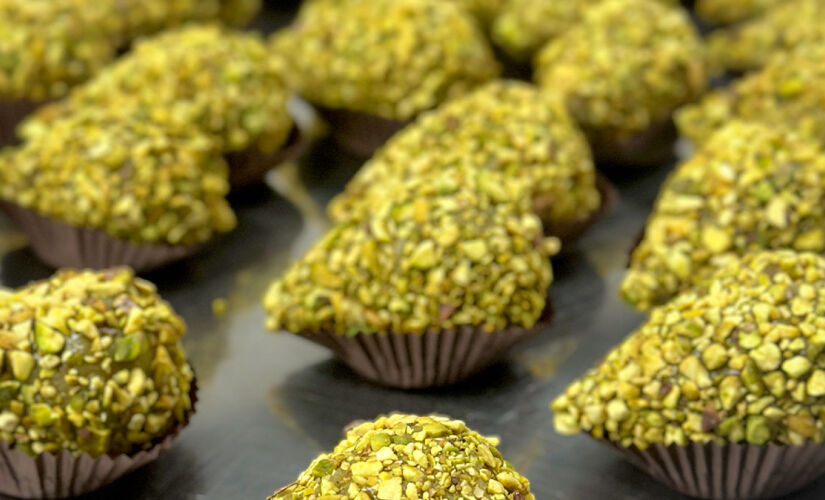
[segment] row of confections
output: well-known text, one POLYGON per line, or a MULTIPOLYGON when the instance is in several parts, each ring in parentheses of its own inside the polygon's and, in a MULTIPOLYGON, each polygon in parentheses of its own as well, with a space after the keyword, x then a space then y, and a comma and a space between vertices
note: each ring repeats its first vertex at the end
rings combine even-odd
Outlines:
MULTIPOLYGON (((562 434, 585 433, 619 451, 634 464, 682 493, 701 498, 771 498, 790 493, 814 481, 825 472, 825 336, 825 297, 822 293, 825 275, 825 143, 824 85, 825 1, 793 0, 762 6, 748 19, 710 34, 710 51, 715 70, 751 71, 675 114, 678 131, 693 143, 695 153, 672 172, 664 182, 619 289, 626 303, 648 314, 645 322, 553 402, 555 429, 562 434)), ((719 8, 720 20, 734 14, 719 8)))

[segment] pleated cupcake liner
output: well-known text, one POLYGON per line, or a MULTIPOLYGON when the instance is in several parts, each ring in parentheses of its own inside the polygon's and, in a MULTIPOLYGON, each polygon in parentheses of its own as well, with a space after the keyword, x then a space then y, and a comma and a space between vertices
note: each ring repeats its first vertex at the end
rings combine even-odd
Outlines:
POLYGON ((554 222, 550 222, 545 214, 540 213, 538 214, 544 225, 544 231, 546 235, 558 237, 562 242, 562 251, 560 255, 566 254, 570 247, 585 234, 587 230, 591 227, 599 220, 612 211, 619 199, 619 194, 617 190, 609 180, 601 174, 597 174, 596 181, 596 187, 599 192, 601 199, 600 206, 585 218, 580 220, 562 223, 554 222))
POLYGON ((17 100, 6 100, 0 99, 0 147, 16 144, 19 142, 16 133, 16 128, 22 120, 44 103, 21 99, 17 100))
POLYGON ((155 443, 150 449, 131 454, 123 454, 116 456, 105 455, 95 458, 88 454, 74 455, 64 450, 59 453, 42 453, 34 458, 10 447, 8 443, 0 442, 0 494, 23 499, 52 499, 67 498, 86 494, 103 487, 157 459, 160 454, 170 448, 174 439, 188 424, 196 410, 197 396, 197 381, 193 380, 190 391, 192 407, 181 422, 167 435, 155 443))
POLYGON ((666 119, 653 124, 645 130, 632 135, 627 138, 619 139, 606 134, 588 133, 588 137, 595 160, 598 164, 609 167, 636 168, 644 169, 659 166, 671 161, 674 156, 674 146, 677 136, 676 129, 670 117, 666 119))
POLYGON ((344 336, 329 332, 305 333, 300 336, 329 348, 358 375, 377 384, 400 389, 418 389, 439 387, 454 384, 469 378, 504 357, 509 348, 538 334, 549 322, 549 307, 544 318, 532 328, 512 327, 489 334, 476 327, 461 327, 455 330, 428 330, 422 334, 366 334, 360 333, 353 336, 344 336))
POLYGON ((138 244, 115 238, 100 230, 75 227, 12 203, 3 201, 0 205, 17 227, 27 235, 32 250, 44 263, 54 268, 70 267, 75 268, 102 269, 120 266, 130 266, 137 272, 149 271, 192 255, 199 250, 201 246, 138 244))
POLYGON ((365 113, 350 110, 319 107, 318 111, 321 116, 330 126, 332 136, 341 147, 356 156, 363 158, 369 158, 396 133, 405 127, 408 122, 393 120, 365 113))
POLYGON ((762 445, 729 443, 724 445, 695 443, 685 446, 656 444, 644 450, 634 447, 624 447, 607 440, 597 440, 614 449, 635 466, 669 487, 683 494, 702 499, 729 500, 763 499, 779 497, 799 490, 825 474, 825 445, 812 443, 801 446, 770 444, 762 445))
POLYGON ((286 162, 297 160, 305 154, 309 149, 312 141, 296 127, 292 128, 288 140, 281 149, 273 153, 263 153, 254 147, 243 151, 228 153, 224 155, 229 167, 229 182, 232 189, 237 190, 262 182, 267 172, 286 162))

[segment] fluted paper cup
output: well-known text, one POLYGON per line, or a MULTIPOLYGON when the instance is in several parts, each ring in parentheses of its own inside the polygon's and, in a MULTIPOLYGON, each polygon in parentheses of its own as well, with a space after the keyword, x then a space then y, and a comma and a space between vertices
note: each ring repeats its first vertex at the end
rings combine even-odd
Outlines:
POLYGON ((619 195, 616 189, 607 178, 599 174, 596 179, 596 185, 601 197, 601 203, 599 207, 585 218, 577 221, 567 222, 563 223, 551 222, 548 219, 547 214, 543 213, 541 209, 537 209, 537 215, 541 218, 544 225, 544 233, 549 236, 554 236, 559 238, 562 242, 562 254, 566 253, 566 248, 568 248, 584 235, 589 228, 613 209, 618 201, 619 195))
POLYGON ((634 447, 627 448, 606 440, 599 440, 617 451, 630 462, 654 478, 681 493, 698 498, 720 500, 742 500, 775 498, 794 492, 809 484, 825 473, 825 445, 811 443, 803 446, 772 444, 760 445, 729 443, 724 445, 694 443, 686 446, 670 445, 654 445, 644 450, 634 447))
POLYGON ((100 230, 75 227, 37 213, 31 210, 9 202, 0 202, 0 206, 9 216, 18 228, 26 234, 33 251, 46 264, 54 268, 70 267, 75 268, 102 269, 121 266, 130 266, 137 272, 149 271, 191 255, 200 249, 201 245, 183 246, 160 245, 152 244, 137 244, 124 240, 117 239, 100 230))
POLYGON ((417 389, 438 387, 457 383, 474 375, 503 357, 509 348, 538 334, 549 322, 549 307, 541 321, 530 329, 514 327, 492 333, 488 333, 474 327, 462 327, 455 330, 429 330, 422 334, 360 334, 344 336, 329 332, 301 334, 305 338, 329 348, 354 371, 367 380, 378 384, 401 389, 417 389))
POLYGON ((369 158, 396 133, 406 126, 408 122, 392 120, 369 114, 355 111, 319 107, 318 111, 322 117, 330 126, 333 137, 340 146, 358 157, 369 158))
POLYGON ((229 180, 231 188, 235 190, 244 188, 250 185, 262 182, 267 172, 285 162, 297 160, 308 151, 311 141, 298 128, 294 126, 287 141, 281 149, 273 153, 262 153, 255 147, 242 151, 228 153, 224 155, 229 167, 229 180))
POLYGON ((0 147, 14 144, 19 142, 16 135, 16 129, 19 123, 36 109, 43 103, 26 100, 6 100, 0 99, 0 147))

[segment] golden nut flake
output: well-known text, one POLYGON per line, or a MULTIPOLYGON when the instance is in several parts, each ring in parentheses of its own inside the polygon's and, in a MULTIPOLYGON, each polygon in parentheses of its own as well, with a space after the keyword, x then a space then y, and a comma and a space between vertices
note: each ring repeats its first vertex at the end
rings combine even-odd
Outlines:
POLYGON ((0 99, 25 99, 39 101, 64 96, 71 86, 84 81, 115 58, 119 49, 126 46, 135 37, 148 34, 192 20, 214 19, 219 15, 219 0, 98 0, 91 3, 85 0, 0 0, 0 77, 0 99))
POLYGON ((763 15, 735 26, 715 31, 708 37, 708 45, 711 59, 716 66, 736 71, 746 71, 762 67, 769 61, 771 56, 795 50, 806 50, 808 47, 825 44, 825 0, 786 0, 767 10, 763 15))
POLYGON ((287 110, 288 93, 281 76, 285 72, 281 58, 272 56, 260 36, 225 30, 217 26, 202 25, 186 27, 143 40, 128 54, 73 91, 68 99, 41 109, 21 127, 22 135, 28 138, 47 133, 52 122, 88 107, 106 109, 110 114, 129 119, 136 116, 144 120, 150 120, 184 133, 195 127, 214 138, 217 148, 224 152, 244 150, 254 146, 265 153, 274 152, 284 144, 292 127, 292 121, 287 110))
POLYGON ((825 100, 825 46, 819 47, 813 46, 805 50, 801 49, 789 54, 775 56, 763 69, 734 82, 729 89, 715 90, 706 96, 697 104, 684 107, 678 111, 675 118, 681 133, 698 145, 702 144, 718 129, 733 119, 738 119, 766 124, 774 127, 780 126, 808 136, 825 146, 825 109, 822 105, 825 100))
POLYGON ((112 237, 137 243, 187 245, 205 242, 216 233, 231 230, 236 224, 235 216, 225 198, 228 191, 228 168, 208 137, 196 134, 177 136, 164 128, 146 121, 115 118, 93 108, 84 109, 53 123, 48 132, 25 143, 20 149, 10 150, 0 157, 0 197, 73 226, 103 230, 112 237))
POLYGON ((536 211, 550 230, 553 225, 584 220, 600 206, 600 195, 595 186, 595 173, 589 149, 585 139, 567 113, 560 99, 540 92, 532 85, 511 81, 494 81, 465 96, 454 99, 435 110, 424 114, 389 141, 358 173, 341 194, 330 203, 329 211, 334 220, 342 221, 352 216, 352 211, 370 203, 371 199, 385 196, 386 184, 417 176, 428 176, 447 168, 491 169, 512 178, 523 178, 529 182, 536 211))
POLYGON ((466 427, 465 423, 436 416, 419 416, 396 414, 359 425, 350 431, 331 453, 320 455, 300 477, 297 481, 274 493, 268 500, 375 500, 464 499, 517 500, 536 500, 529 488, 529 481, 513 469, 496 448, 497 440, 484 437, 466 427))
POLYGON ((587 11, 582 22, 545 46, 537 56, 536 79, 545 90, 561 93, 574 117, 584 129, 593 142, 625 140, 669 119, 676 108, 693 100, 706 89, 707 80, 702 42, 688 16, 681 8, 671 7, 649 0, 605 0, 587 11))
POLYGON ((765 11, 774 6, 782 3, 788 0, 697 0, 694 8, 699 18, 709 23, 716 24, 728 24, 744 20, 761 14, 765 11))
POLYGON ((348 220, 333 229, 280 279, 271 286, 264 301, 269 317, 267 325, 272 330, 284 329, 294 333, 326 331, 344 335, 396 332, 419 334, 429 329, 446 330, 464 326, 476 327, 488 332, 499 331, 511 326, 532 327, 545 309, 546 291, 553 277, 549 257, 558 250, 558 239, 543 239, 541 221, 530 212, 523 185, 493 172, 453 169, 438 175, 413 179, 388 187, 385 198, 376 199, 360 217, 348 220))
POLYGON ((74 454, 88 453, 92 456, 126 454, 149 448, 183 422, 191 408, 190 393, 193 376, 181 344, 186 325, 160 297, 153 284, 134 277, 132 270, 122 268, 100 272, 64 270, 45 281, 36 282, 0 297, 0 440, 29 455, 66 450, 74 454))
POLYGON ((694 157, 678 167, 665 182, 646 226, 644 236, 632 255, 630 265, 621 287, 622 296, 629 303, 642 310, 661 304, 705 275, 721 261, 750 251, 783 248, 817 252, 825 250, 825 157, 816 143, 790 132, 775 131, 773 126, 733 122, 714 135, 694 157))
POLYGON ((653 444, 686 445, 692 442, 745 442, 757 445, 769 443, 800 445, 810 442, 822 443, 825 438, 825 282, 825 259, 816 254, 784 250, 754 253, 732 260, 699 286, 678 295, 672 301, 652 311, 648 320, 610 353, 601 364, 570 385, 552 405, 556 430, 566 435, 584 431, 626 447, 645 448, 653 444))
POLYGON ((276 51, 288 58, 290 83, 309 101, 323 106, 358 111, 396 120, 408 120, 424 110, 432 109, 448 98, 465 93, 475 86, 493 78, 499 73, 500 68, 474 19, 453 3, 440 0, 314 0, 303 7, 296 22, 289 28, 275 35, 273 42, 276 51))
MULTIPOLYGON (((562 1, 544 0, 509 0, 495 19, 492 29, 492 38, 509 56, 517 60, 526 61, 547 42, 561 35, 571 27, 582 21, 587 11, 602 0, 566 0, 562 1)), ((676 5, 676 0, 655 0, 670 5, 676 5)))

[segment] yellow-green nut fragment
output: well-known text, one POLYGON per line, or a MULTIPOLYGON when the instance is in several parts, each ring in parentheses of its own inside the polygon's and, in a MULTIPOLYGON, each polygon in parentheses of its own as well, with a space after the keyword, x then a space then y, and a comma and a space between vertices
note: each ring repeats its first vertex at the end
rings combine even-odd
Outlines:
POLYGON ((686 106, 678 111, 675 118, 680 132, 698 145, 703 144, 717 130, 733 119, 762 123, 774 127, 783 127, 808 136, 825 146, 825 109, 822 105, 825 100, 825 46, 812 46, 786 54, 774 56, 764 68, 732 83, 731 88, 712 91, 697 104, 686 106))
POLYGON ((762 14, 767 10, 788 0, 697 0, 694 9, 698 17, 704 21, 713 24, 729 24, 747 19, 762 14))
POLYGON ((584 137, 566 111, 562 102, 556 96, 543 93, 531 85, 512 81, 496 81, 485 85, 465 96, 451 100, 432 112, 425 113, 390 140, 355 176, 329 206, 330 216, 337 221, 346 220, 376 198, 384 197, 387 183, 398 182, 411 177, 429 176, 448 168, 488 169, 514 179, 524 179, 531 189, 534 208, 552 235, 552 226, 579 222, 586 219, 599 208, 601 200, 595 185, 595 172, 589 148, 584 137))
POLYGON ((33 283, 0 298, 0 440, 29 455, 66 450, 74 454, 88 453, 92 456, 130 454, 150 448, 184 422, 192 407, 190 396, 193 375, 181 343, 186 327, 168 304, 159 297, 153 284, 137 278, 130 269, 118 268, 100 272, 63 270, 43 281, 33 283))
POLYGON ((282 77, 285 71, 283 60, 272 54, 260 36, 223 29, 214 25, 195 25, 168 32, 143 40, 128 54, 73 91, 69 98, 41 109, 21 127, 21 135, 30 139, 48 132, 53 122, 89 107, 104 109, 111 115, 152 121, 182 133, 199 130, 212 138, 221 152, 239 151, 254 147, 263 152, 270 153, 280 149, 285 142, 293 124, 287 109, 288 92, 282 77))
POLYGON ((194 133, 184 135, 140 118, 125 119, 94 108, 85 108, 53 123, 48 131, 28 141, 18 149, 9 149, 0 155, 0 196, 6 200, 72 226, 103 230, 112 237, 137 243, 180 245, 191 245, 205 242, 216 234, 233 229, 237 220, 225 198, 228 191, 228 168, 208 136, 194 133))
POLYGON ((708 47, 711 59, 715 67, 741 72, 761 68, 775 55, 780 55, 797 50, 805 50, 814 46, 822 46, 825 41, 825 3, 821 0, 786 0, 769 9, 762 15, 746 22, 712 32, 708 39, 708 47))
POLYGON ((632 254, 630 264, 621 286, 621 294, 628 303, 642 310, 664 303, 677 293, 702 279, 714 268, 734 256, 764 249, 792 248, 801 251, 825 251, 825 156, 816 142, 790 132, 776 130, 774 126, 740 122, 733 122, 715 134, 695 156, 675 169, 663 185, 647 224, 643 238, 632 254))
MULTIPOLYGON (((501 10, 493 23, 492 30, 493 41, 515 60, 528 61, 536 51, 549 41, 559 36, 583 19, 587 10, 598 4, 602 0, 567 0, 563 1, 543 0, 509 0, 501 10)), ((676 5, 676 0, 650 0, 672 5, 676 5)))
POLYGON ((448 330, 468 325, 490 333, 514 326, 532 328, 544 309, 552 274, 549 257, 558 250, 558 239, 543 239, 541 222, 530 210, 523 184, 489 171, 450 169, 438 175, 414 178, 388 187, 383 198, 374 200, 359 218, 353 218, 335 227, 282 277, 271 286, 264 300, 270 330, 284 329, 297 334, 322 331, 343 335, 382 333, 419 334, 429 329, 448 330))
POLYGON ((704 49, 700 38, 686 12, 677 7, 670 7, 651 0, 607 0, 586 11, 583 21, 547 44, 536 56, 536 79, 546 91, 558 92, 563 96, 573 116, 584 129, 593 143, 625 141, 637 134, 668 121, 676 108, 693 100, 705 90, 707 83, 704 49))
POLYGON ((644 448, 654 444, 671 444, 743 442, 759 445, 769 443, 797 445, 825 440, 825 328, 825 259, 814 253, 781 250, 750 253, 741 258, 734 258, 711 274, 707 281, 675 296, 670 302, 652 310, 647 321, 607 355, 604 361, 572 384, 552 403, 557 431, 566 435, 586 431, 597 438, 607 439, 622 446, 644 448))
POLYGON ((293 87, 309 101, 326 107, 357 111, 389 119, 405 121, 496 76, 500 69, 477 23, 470 14, 451 2, 440 0, 316 0, 305 4, 293 26, 273 36, 274 50, 286 57, 290 68, 286 75, 293 87))
POLYGON ((346 498, 360 500, 400 500, 456 498, 483 498, 493 500, 535 500, 535 496, 530 492, 529 481, 512 468, 496 448, 497 440, 486 438, 467 428, 464 422, 437 416, 422 416, 394 414, 353 427, 332 452, 320 455, 295 482, 275 492, 268 500, 320 500, 346 498), (371 445, 376 437, 387 444, 377 449, 371 445))

